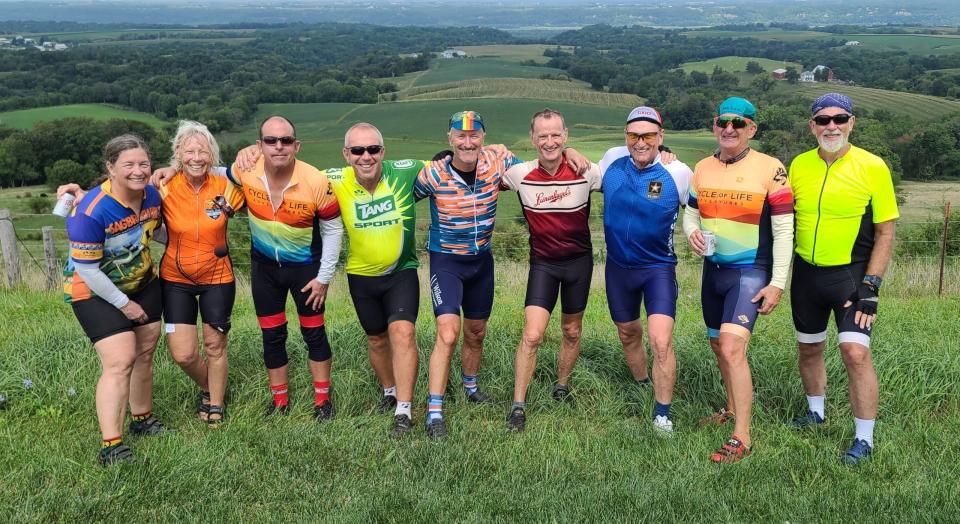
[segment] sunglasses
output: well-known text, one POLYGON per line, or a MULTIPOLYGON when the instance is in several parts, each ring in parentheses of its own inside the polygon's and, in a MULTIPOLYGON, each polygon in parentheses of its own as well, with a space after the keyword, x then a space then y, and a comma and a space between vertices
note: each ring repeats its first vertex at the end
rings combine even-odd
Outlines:
POLYGON ((731 123, 734 129, 742 129, 748 126, 752 122, 748 119, 737 117, 715 117, 715 125, 722 129, 726 129, 731 123))
POLYGON ((633 143, 637 142, 642 139, 645 143, 651 144, 655 142, 659 134, 658 132, 638 133, 629 132, 625 132, 625 134, 627 141, 633 143))
POLYGON ((819 115, 812 118, 814 123, 819 126, 825 126, 829 125, 831 121, 838 125, 846 124, 853 116, 849 114, 843 113, 831 116, 827 115, 819 115))
POLYGON ((295 136, 263 136, 260 140, 265 144, 270 145, 274 145, 278 143, 287 146, 294 144, 297 140, 295 136))
POLYGON ((378 154, 383 150, 383 146, 379 145, 371 145, 367 146, 353 146, 345 148, 353 155, 358 156, 362 156, 366 152, 372 156, 378 154))

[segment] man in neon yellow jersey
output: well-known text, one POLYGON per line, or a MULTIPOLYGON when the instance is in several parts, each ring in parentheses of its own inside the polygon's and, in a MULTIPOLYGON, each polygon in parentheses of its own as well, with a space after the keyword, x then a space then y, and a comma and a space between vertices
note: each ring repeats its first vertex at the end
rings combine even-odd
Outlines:
POLYGON ((891 257, 895 233, 895 221, 899 216, 889 169, 882 159, 849 143, 848 139, 856 121, 851 98, 839 93, 828 93, 815 100, 811 108, 810 130, 818 140, 819 147, 795 157, 789 169, 796 202, 796 253, 791 291, 793 318, 798 341, 799 369, 809 408, 806 414, 793 420, 793 425, 802 428, 824 423, 826 376, 824 358, 827 324, 832 310, 837 326, 840 351, 849 378, 849 397, 855 421, 855 438, 853 444, 842 456, 842 462, 853 465, 868 460, 873 450, 873 431, 878 405, 878 383, 870 351, 872 327, 877 315, 878 295, 883 275, 891 257))

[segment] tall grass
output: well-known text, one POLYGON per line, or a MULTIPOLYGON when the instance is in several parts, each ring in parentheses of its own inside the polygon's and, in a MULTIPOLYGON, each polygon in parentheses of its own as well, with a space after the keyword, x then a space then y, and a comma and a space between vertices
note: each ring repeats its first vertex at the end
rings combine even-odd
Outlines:
POLYGON ((853 436, 843 368, 835 348, 828 351, 828 423, 816 433, 793 433, 782 422, 805 408, 796 367, 788 299, 772 316, 761 318, 749 351, 756 387, 755 454, 741 464, 717 468, 707 455, 727 437, 729 428, 697 429, 696 421, 722 402, 723 390, 700 318, 697 261, 683 260, 678 271, 681 288, 675 337, 679 367, 674 408, 677 432, 671 439, 657 438, 649 422, 653 398, 632 385, 604 300, 602 265, 596 266, 590 304, 585 314, 583 350, 572 379, 575 406, 556 405, 550 397, 560 333, 555 318, 546 336, 529 396, 528 431, 509 435, 503 425, 512 389, 512 362, 521 327, 526 264, 497 262, 498 285, 480 381, 502 405, 481 408, 465 403, 458 387, 445 407, 452 436, 447 442, 431 443, 423 433, 426 362, 434 337, 424 273, 418 340, 422 362, 415 403, 415 432, 400 442, 385 438, 391 416, 373 413, 380 389, 367 361, 363 337, 341 276, 332 284, 326 318, 335 357, 333 385, 338 411, 335 421, 321 426, 311 420, 309 381, 303 347, 294 327, 290 339, 292 416, 264 423, 258 415, 268 396, 257 327, 245 279, 241 279, 229 351, 231 362, 228 424, 216 432, 202 428, 190 411, 195 388, 160 346, 156 359, 155 412, 181 432, 170 436, 129 441, 147 464, 104 469, 95 465, 98 435, 93 409, 93 388, 99 369, 92 349, 58 295, 22 288, 0 293, 0 389, 10 400, 0 415, 0 513, 6 521, 306 521, 572 521, 576 520, 695 521, 951 521, 956 519, 960 410, 960 324, 956 321, 960 294, 955 266, 947 298, 937 299, 911 280, 931 267, 913 264, 893 267, 883 290, 873 350, 882 389, 875 460, 857 469, 844 468, 836 460, 853 436))

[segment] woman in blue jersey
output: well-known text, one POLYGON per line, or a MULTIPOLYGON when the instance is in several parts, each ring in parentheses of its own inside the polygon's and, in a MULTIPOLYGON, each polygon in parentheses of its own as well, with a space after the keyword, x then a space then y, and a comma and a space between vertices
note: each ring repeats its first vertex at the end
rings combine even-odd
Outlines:
POLYGON ((155 435, 169 431, 152 414, 153 354, 159 337, 162 308, 161 288, 150 255, 149 242, 161 224, 160 196, 157 190, 147 184, 151 171, 148 145, 139 136, 127 134, 111 139, 104 147, 103 156, 108 174, 104 182, 87 192, 77 204, 67 220, 70 254, 65 270, 65 300, 70 303, 83 330, 93 343, 102 366, 102 372, 96 388, 96 411, 103 439, 99 460, 103 464, 133 461, 132 451, 122 440, 122 427, 128 403, 133 418, 128 431, 134 435, 155 435))

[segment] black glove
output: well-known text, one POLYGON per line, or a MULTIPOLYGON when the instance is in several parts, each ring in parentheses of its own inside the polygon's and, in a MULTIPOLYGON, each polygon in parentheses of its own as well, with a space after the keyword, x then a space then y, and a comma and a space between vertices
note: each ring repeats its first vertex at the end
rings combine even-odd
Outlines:
POLYGON ((431 160, 432 161, 441 161, 448 157, 453 157, 453 152, 450 150, 445 150, 437 153, 431 160))
POLYGON ((847 300, 852 302, 856 310, 866 315, 876 315, 878 307, 878 294, 879 290, 877 286, 868 282, 861 282, 847 300))

